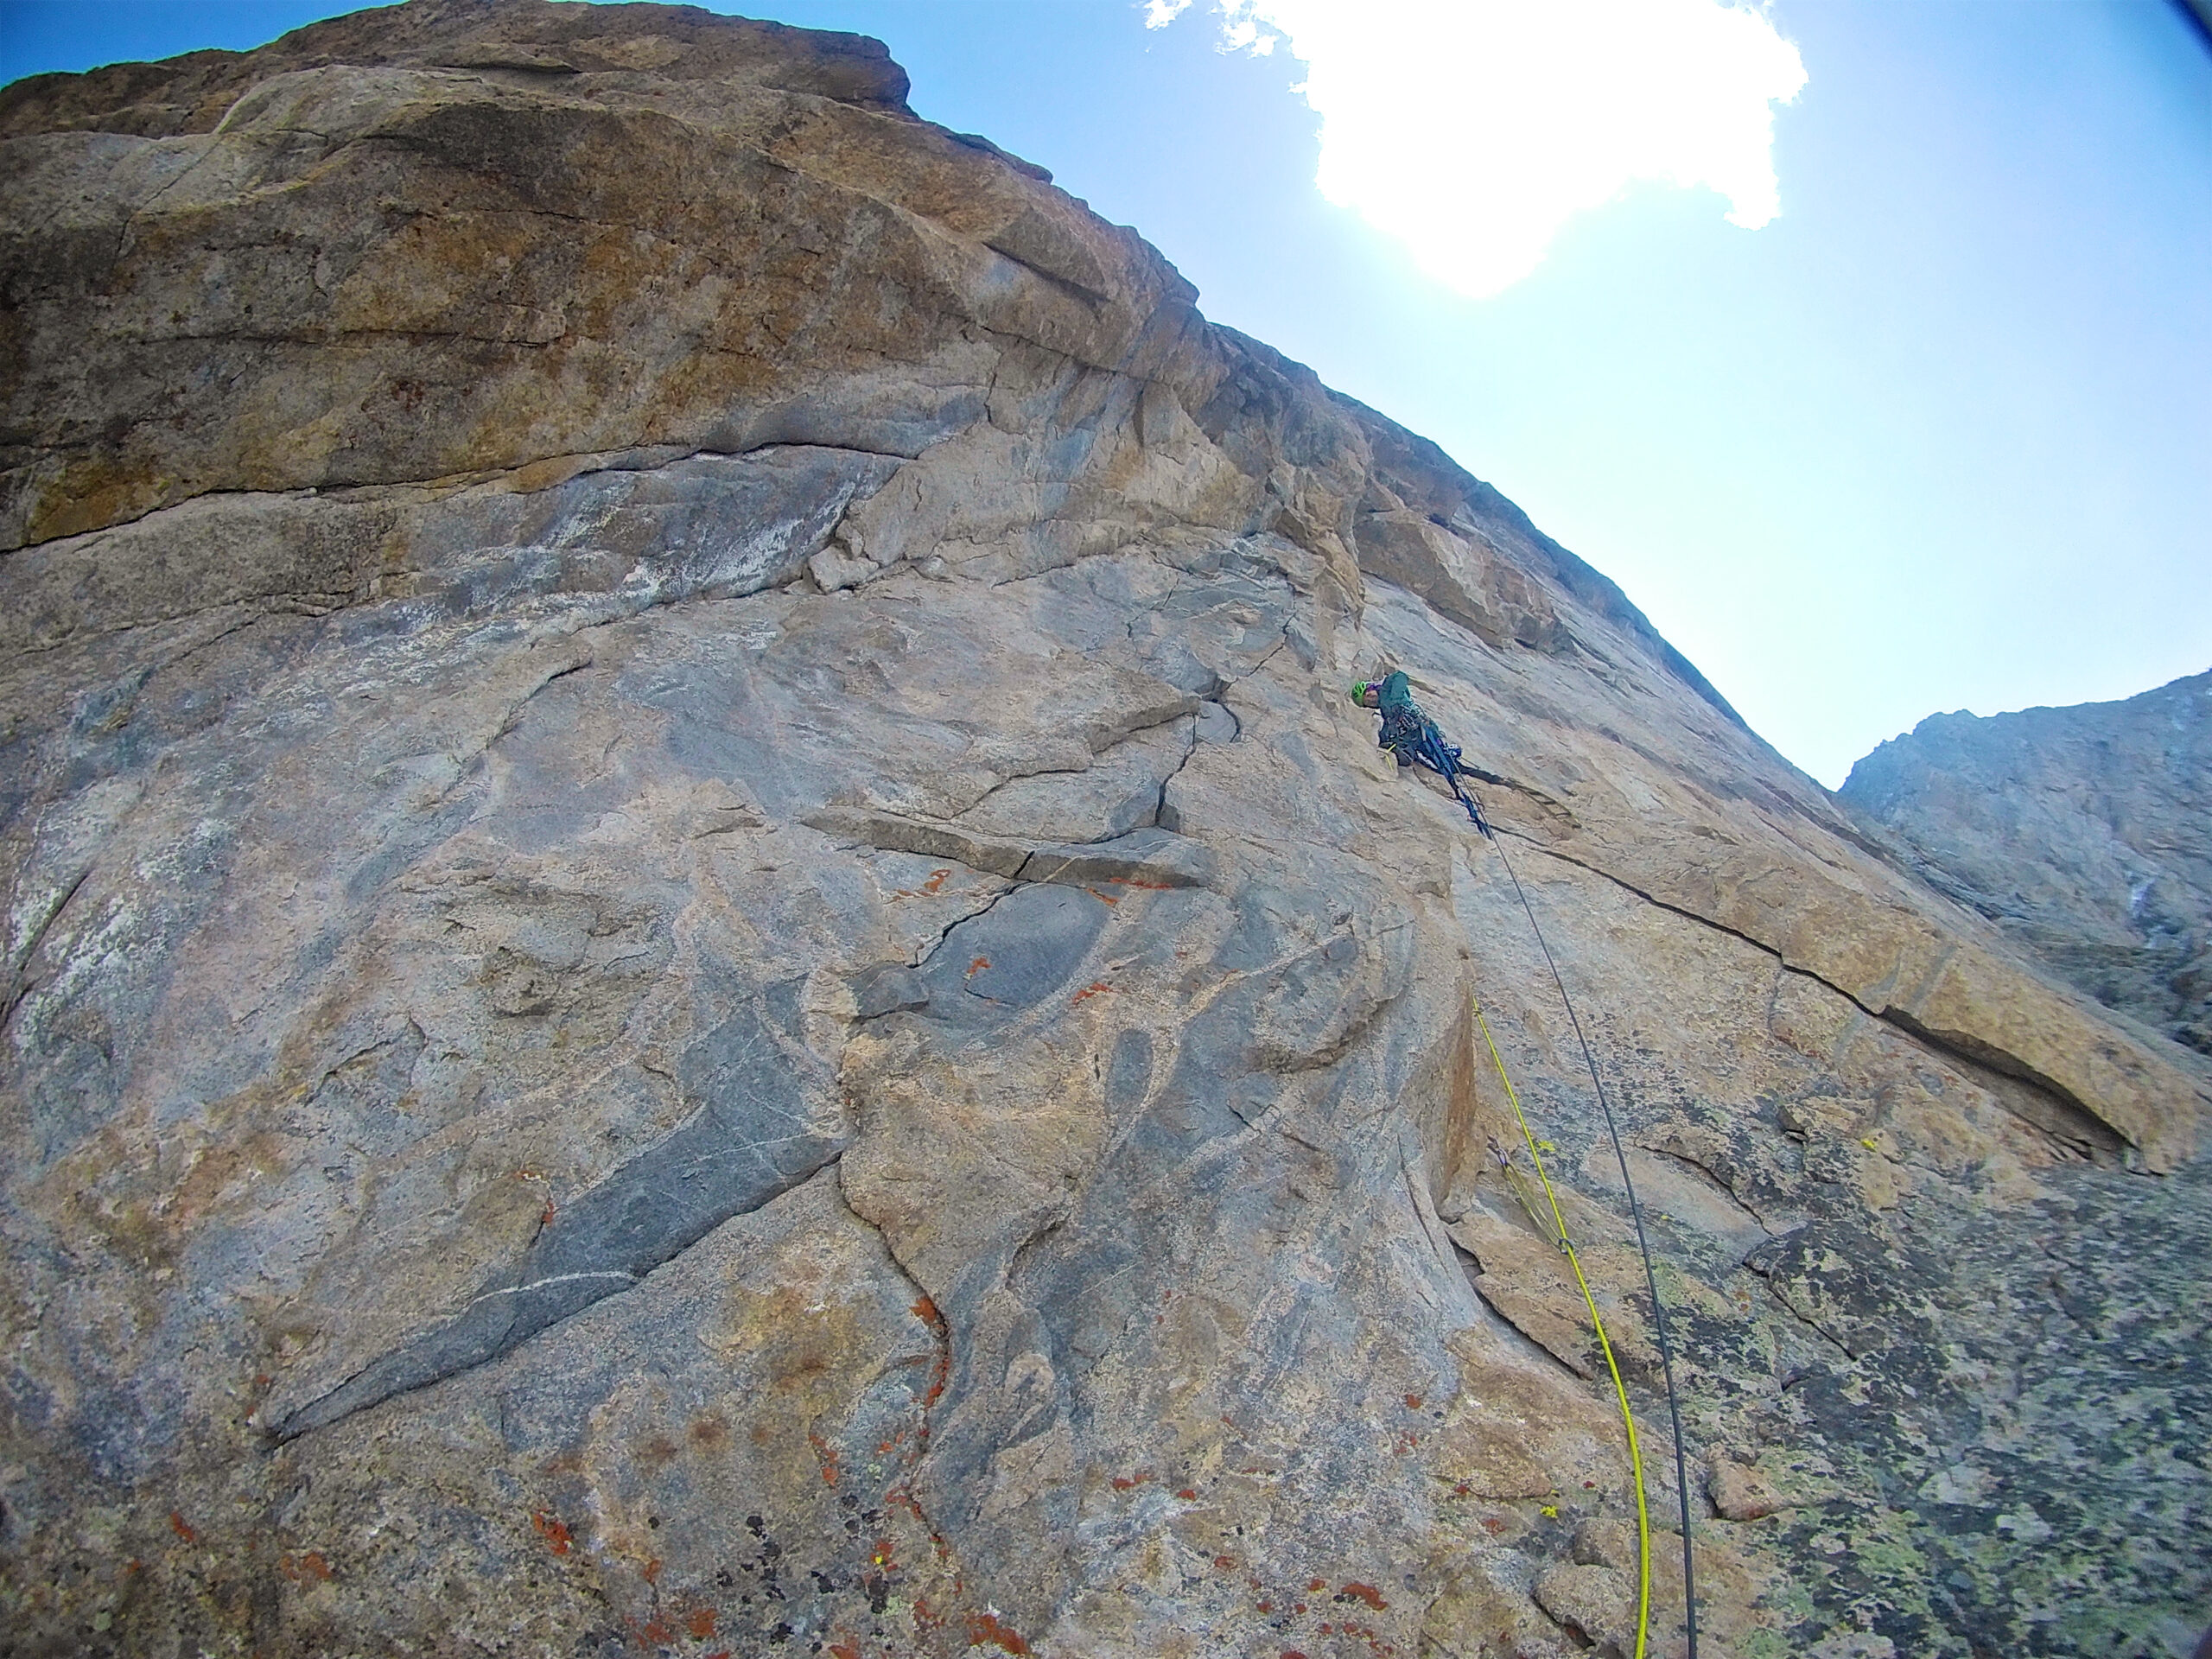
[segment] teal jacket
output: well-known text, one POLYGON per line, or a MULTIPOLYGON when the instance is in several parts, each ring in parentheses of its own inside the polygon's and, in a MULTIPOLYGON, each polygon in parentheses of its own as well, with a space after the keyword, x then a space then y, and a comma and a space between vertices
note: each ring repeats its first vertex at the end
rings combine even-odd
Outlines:
POLYGON ((1404 671, 1393 671, 1376 687, 1382 722, 1377 745, 1395 753, 1401 766, 1411 765, 1432 726, 1411 695, 1408 678, 1404 671))
POLYGON ((1488 835, 1490 831, 1475 801, 1463 791, 1457 779, 1463 768, 1460 748, 1449 743, 1412 697, 1407 676, 1402 671, 1392 671, 1376 688, 1382 721, 1378 744, 1393 753, 1401 768, 1424 764, 1444 777, 1478 830, 1488 835))
POLYGON ((1388 719, 1394 715, 1420 716, 1418 706, 1411 696, 1408 677, 1402 671, 1395 671, 1381 682, 1378 687, 1380 712, 1388 719))

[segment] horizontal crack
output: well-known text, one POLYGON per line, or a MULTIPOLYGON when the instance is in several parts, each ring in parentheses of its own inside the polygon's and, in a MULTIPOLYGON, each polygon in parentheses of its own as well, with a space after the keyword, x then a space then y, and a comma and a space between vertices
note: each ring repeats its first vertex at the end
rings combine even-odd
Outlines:
POLYGON ((2101 1142, 2106 1135, 2125 1139, 2072 1091, 2012 1055, 1963 1034, 1936 1032, 1917 1022, 1908 1013, 1890 1006, 1871 1007, 1855 994, 1807 968, 1789 961, 1782 950, 1761 939, 1683 906, 1662 899, 1611 872, 1499 825, 1498 832, 1521 841, 1533 851, 1599 876, 1650 905, 1739 940, 1773 957, 1783 969, 1821 985, 1895 1030, 1947 1058, 1986 1073, 1993 1073, 2047 1097, 2067 1119, 2080 1117, 2102 1133, 2092 1135, 2092 1142, 2101 1142))
MULTIPOLYGON (((437 500, 535 468, 569 462, 593 462, 541 489, 514 493, 525 495, 541 494, 578 479, 601 474, 655 471, 692 460, 741 460, 779 448, 821 449, 903 462, 913 460, 918 451, 882 450, 849 443, 775 441, 729 450, 679 442, 666 444, 633 443, 613 449, 532 456, 498 467, 432 476, 328 480, 278 490, 201 489, 89 529, 52 537, 34 537, 0 550, 0 563, 19 554, 105 536, 152 521, 194 504, 231 501, 244 503, 292 499, 343 499, 353 493, 384 490, 435 492, 437 500)), ((81 445, 41 445, 28 452, 32 461, 75 454, 81 445)), ((283 590, 245 596, 228 603, 295 596, 283 590)), ((123 626, 126 629, 171 619, 156 618, 123 626)))

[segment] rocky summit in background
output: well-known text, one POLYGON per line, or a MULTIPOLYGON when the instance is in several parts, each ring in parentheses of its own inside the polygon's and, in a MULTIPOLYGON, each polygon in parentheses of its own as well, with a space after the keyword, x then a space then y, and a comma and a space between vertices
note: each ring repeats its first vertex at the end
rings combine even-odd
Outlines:
POLYGON ((1652 1654, 1685 1651, 1674 1453, 1643 1274, 1598 1104, 1505 859, 1542 925, 1621 1121, 1675 1338, 1702 1637, 1711 1659, 2185 1654, 2208 1617, 2205 1058, 2107 1013, 1772 753, 1612 587, 1430 445, 1202 315, 1160 256, 989 143, 918 120, 880 45, 671 7, 417 0, 307 28, 264 49, 30 79, 0 93, 0 853, 7 967, 0 1137, 0 1655, 1281 1655, 1542 1659, 1635 1649, 1636 1505, 1619 1421, 1474 1007, 1519 1084, 1637 1407, 1655 1528, 1652 1654), (1477 766, 1498 841, 1383 754, 1345 684, 1395 664, 1477 766))
POLYGON ((1964 712, 1931 716, 1859 760, 1840 793, 1843 801, 1894 835, 1906 861, 1931 884, 1997 923, 2077 988, 2178 1042, 2212 1055, 2212 671, 2115 702, 2032 709, 1982 719, 1964 712))

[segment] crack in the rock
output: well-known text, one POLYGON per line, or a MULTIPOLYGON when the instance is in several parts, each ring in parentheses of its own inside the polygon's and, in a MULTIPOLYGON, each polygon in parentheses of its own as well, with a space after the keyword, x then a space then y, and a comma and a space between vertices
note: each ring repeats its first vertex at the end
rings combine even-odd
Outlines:
POLYGON ((16 963, 11 965, 8 991, 4 1001, 0 1001, 0 1031, 6 1027, 16 1009, 40 982, 28 971, 53 925, 89 879, 98 861, 96 854, 75 877, 31 933, 16 963))
MULTIPOLYGON (((638 1275, 619 1269, 582 1271, 547 1276, 522 1285, 480 1293, 463 1306, 467 1307, 501 1297, 518 1297, 552 1286, 601 1280, 618 1280, 626 1289, 640 1282, 638 1275)), ((538 1231, 543 1231, 542 1221, 538 1231)))
POLYGON ((1281 639, 1243 673, 1233 677, 1223 677, 1222 696, 1216 698, 1226 708, 1225 695, 1228 690, 1260 673, 1275 656, 1290 645, 1290 635, 1294 622, 1287 620, 1281 626, 1281 639))
POLYGON ((1193 757, 1199 745, 1197 731, 1197 719, 1193 717, 1192 729, 1183 754, 1178 760, 1173 769, 1160 782, 1151 818, 1151 826, 1175 833, 1179 832, 1179 816, 1174 823, 1169 823, 1170 810, 1166 799, 1168 789, 1193 757))
POLYGON ((493 736, 493 743, 518 728, 525 707, 550 684, 594 666, 594 655, 587 645, 582 659, 556 671, 537 683, 511 707, 493 736))
MULTIPOLYGON (((218 145, 212 142, 204 145, 185 166, 125 214, 118 230, 116 249, 110 260, 111 264, 119 263, 132 250, 137 224, 141 216, 153 213, 161 200, 213 160, 218 145)), ((209 134, 211 141, 218 135, 209 134)))
MULTIPOLYGON (((1562 801, 1535 786, 1463 761, 1459 768, 1464 773, 1491 787, 1505 789, 1524 795, 1558 813, 1573 828, 1580 830, 1580 823, 1562 801)), ((1541 845, 1510 830, 1505 831, 1541 849, 1541 845)))
MULTIPOLYGON (((88 640, 103 639, 143 629, 164 626, 235 609, 245 609, 249 614, 219 633, 189 645, 156 665, 151 672, 158 673, 232 634, 274 615, 324 615, 360 601, 318 589, 312 598, 339 601, 318 611, 287 611, 278 608, 287 601, 304 606, 311 596, 307 591, 282 590, 275 593, 254 594, 103 627, 75 629, 49 639, 21 643, 13 648, 24 658, 48 654, 88 640)), ((21 553, 31 550, 24 548, 10 550, 21 553)))
POLYGON ((159 336, 160 343, 210 341, 286 346, 335 344, 355 339, 447 340, 479 344, 508 346, 541 351, 574 337, 568 332, 540 340, 517 336, 475 333, 456 328, 346 327, 302 331, 293 334, 265 334, 230 330, 210 333, 175 332, 159 336))
MULTIPOLYGON (((366 1057, 397 1045, 404 1039, 396 1033, 357 1049, 324 1068, 307 1091, 307 1097, 310 1099, 340 1074, 366 1057)), ((424 1039, 420 1027, 410 1015, 406 1024, 419 1043, 424 1039)))
POLYGON ((1532 850, 1599 877, 1654 906, 1739 940, 1773 957, 1783 970, 1822 986, 1866 1014, 1949 1060, 1997 1075, 2048 1096, 2064 1113, 2077 1115, 2123 1141, 2127 1139, 2068 1089, 2012 1055, 1965 1038, 1939 1033, 1920 1024, 1906 1011, 1890 1004, 1871 1007, 1863 998, 1813 970, 1789 961, 1780 949, 1739 930, 1664 899, 1598 866, 1548 846, 1521 832, 1499 824, 1497 832, 1519 840, 1532 850))
MULTIPOLYGON (((188 658, 239 632, 269 619, 273 613, 253 608, 252 600, 232 601, 245 607, 250 613, 206 639, 195 641, 152 666, 148 676, 148 683, 156 675, 166 672, 188 658)), ((262 596, 271 600, 300 599, 302 594, 288 594, 262 596)), ((187 615, 207 614, 229 607, 212 607, 187 615)))
POLYGON ((1855 1366, 1859 1361, 1847 1344, 1794 1306, 1775 1284, 1771 1268, 1758 1265, 1758 1256, 1769 1247, 1763 1243, 1741 1262, 1743 1268, 1758 1278, 1776 1305, 1794 1320, 1834 1347, 1855 1366))
POLYGON ((955 918, 940 930, 936 938, 926 944, 908 966, 918 969, 931 960, 952 931, 969 922, 987 914, 1005 899, 1023 887, 1033 884, 1023 882, 1018 875, 1009 878, 999 878, 1008 880, 1008 885, 1000 892, 991 896, 983 905, 955 918))
POLYGON ((1064 1201, 1049 1208, 1039 1219, 1033 1221, 1025 1236, 1008 1251, 1000 1282, 1006 1290, 1025 1302, 1033 1300, 1018 1287, 1025 1281, 1027 1265, 1034 1253, 1053 1240, 1064 1236, 1071 1217, 1070 1205, 1064 1201))
MULTIPOLYGON (((519 726, 525 706, 549 685, 592 666, 595 658, 588 643, 571 635, 583 652, 581 661, 574 661, 546 676, 516 699, 503 715, 499 724, 483 742, 464 755, 454 757, 455 773, 428 804, 431 809, 442 804, 470 778, 472 766, 484 759, 499 742, 519 726)), ((579 630, 578 634, 591 631, 579 630)))
MULTIPOLYGON (((542 495, 573 481, 602 474, 652 473, 694 460, 741 460, 780 448, 823 449, 907 464, 917 454, 847 443, 773 440, 733 450, 702 445, 632 443, 620 448, 531 456, 500 467, 429 477, 322 480, 287 490, 201 489, 90 528, 60 536, 33 538, 0 550, 0 561, 43 547, 104 537, 203 502, 282 500, 318 496, 341 499, 352 492, 432 491, 432 504, 533 468, 574 461, 597 461, 537 490, 510 492, 524 496, 542 495), (631 457, 664 449, 667 454, 625 465, 631 457)), ((21 646, 25 652, 50 650, 73 639, 104 635, 183 619, 235 605, 289 598, 341 598, 321 590, 279 590, 106 628, 74 631, 50 645, 21 646)), ((79 446, 48 444, 29 452, 35 460, 74 454, 79 446)), ((331 607, 336 609, 372 601, 370 595, 356 594, 331 607)), ((849 500, 837 522, 857 504, 849 500)))
POLYGON ((1074 297, 1095 315, 1100 307, 1110 302, 1110 296, 1096 291, 1076 281, 1044 269, 984 238, 982 245, 993 253, 1074 297))
POLYGON ((518 1265, 569 1266, 512 1284, 490 1283, 441 1324, 370 1362, 273 1426, 275 1440, 286 1442, 401 1395, 480 1368, 585 1312, 607 1297, 635 1288, 736 1217, 757 1211, 842 1158, 845 1140, 837 1135, 734 1138, 712 1108, 703 1108, 683 1125, 620 1166, 564 1208, 571 1232, 548 1245, 543 1217, 518 1265), (684 1182, 701 1166, 710 1172, 699 1206, 689 1211, 653 1182, 666 1176, 684 1182), (753 1154, 752 1179, 735 1167, 738 1154, 753 1154), (713 1189, 714 1173, 739 1177, 733 1185, 713 1189), (639 1200, 651 1195, 662 1202, 641 1217, 639 1200), (779 1147, 803 1148, 788 1164, 779 1147))
POLYGON ((1511 1333, 1512 1338, 1561 1373, 1582 1382, 1590 1381, 1591 1373, 1576 1368, 1527 1330, 1481 1288, 1479 1281, 1484 1275, 1478 1258, 1455 1240, 1448 1242, 1453 1258, 1471 1291, 1487 1312, 1511 1333))
MULTIPOLYGON (((1101 746, 1091 748, 1089 763, 1077 766, 1044 763, 1025 770, 1022 763, 949 816, 947 823, 957 823, 980 809, 1001 791, 1014 783, 1042 777, 1081 776, 1096 768, 1096 764, 1121 747, 1183 719, 1195 718, 1194 711, 1184 710, 1131 728, 1111 737, 1101 746)), ((1093 838, 1101 841, 1115 838, 1110 835, 1093 838)))
POLYGON ((1700 1159, 1675 1148, 1646 1141, 1637 1141, 1638 1149, 1668 1157, 1694 1169, 1771 1237, 1777 1236, 1757 1211, 1714 1171, 1700 1159))
POLYGON ((841 1159, 835 1184, 839 1201, 854 1220, 877 1236, 891 1264, 916 1294, 910 1311, 931 1330, 935 1349, 927 1384, 917 1399, 919 1420, 902 1479, 886 1494, 886 1501, 903 1507, 926 1532, 937 1553, 938 1567, 950 1572, 954 1554, 921 1503, 918 1490, 922 1464, 929 1453, 934 1412, 949 1386, 952 1368, 952 1341, 948 1322, 913 1267, 902 1257, 889 1231, 860 1211, 844 1188, 844 1168, 841 1159))
MULTIPOLYGON (((1452 1243, 1447 1234, 1440 1238, 1436 1226, 1432 1224, 1433 1205, 1424 1203, 1415 1178, 1410 1147, 1402 1139, 1400 1151, 1401 1168, 1408 1196, 1424 1234, 1433 1251, 1445 1262, 1452 1261, 1450 1253, 1452 1243)), ((1433 1312, 1440 1313, 1417 1278, 1414 1282, 1416 1292, 1433 1312)))
POLYGON ((1848 1345, 1822 1325, 1798 1310, 1772 1283, 1766 1274, 1759 1274, 1775 1304, 1794 1320, 1833 1347, 1848 1361, 1856 1365, 1859 1357, 1853 1354, 1848 1345))

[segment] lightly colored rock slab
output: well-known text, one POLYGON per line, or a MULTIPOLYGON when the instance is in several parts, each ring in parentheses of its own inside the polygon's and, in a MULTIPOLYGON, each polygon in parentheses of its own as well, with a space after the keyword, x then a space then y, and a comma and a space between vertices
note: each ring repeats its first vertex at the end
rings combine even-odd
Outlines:
MULTIPOLYGON (((1739 1446, 1804 1498, 1756 1528, 1699 1528, 1705 1639, 1748 1655, 1877 1641, 1918 1656, 2139 1649, 2204 1599, 2205 1471, 2169 1427, 2203 1416, 2202 1058, 2069 992, 1770 753, 1614 588, 1431 445, 1200 313, 1164 259, 989 143, 919 121, 880 44, 675 8, 410 0, 232 53, 29 79, 0 92, 8 375, 0 385, 0 856, 8 975, 0 1082, 0 1590, 12 1653, 778 1650, 907 1655, 1541 1650, 1618 1557, 1633 1504, 1618 1417, 1553 1281, 1508 1248, 1516 1199, 1485 1148, 1517 1135, 1468 1010, 1480 995, 1600 1293, 1632 1333, 1645 1295, 1602 1124, 1511 882, 1448 798, 1396 774, 1341 687, 1395 664, 1482 769, 1481 793, 1588 1027, 1645 1192, 1692 1462, 1739 1446)), ((1649 1357, 1623 1344, 1660 1516, 1673 1464, 1649 1357)), ((1665 1549, 1655 1572, 1660 1651, 1681 1623, 1665 1549)))

